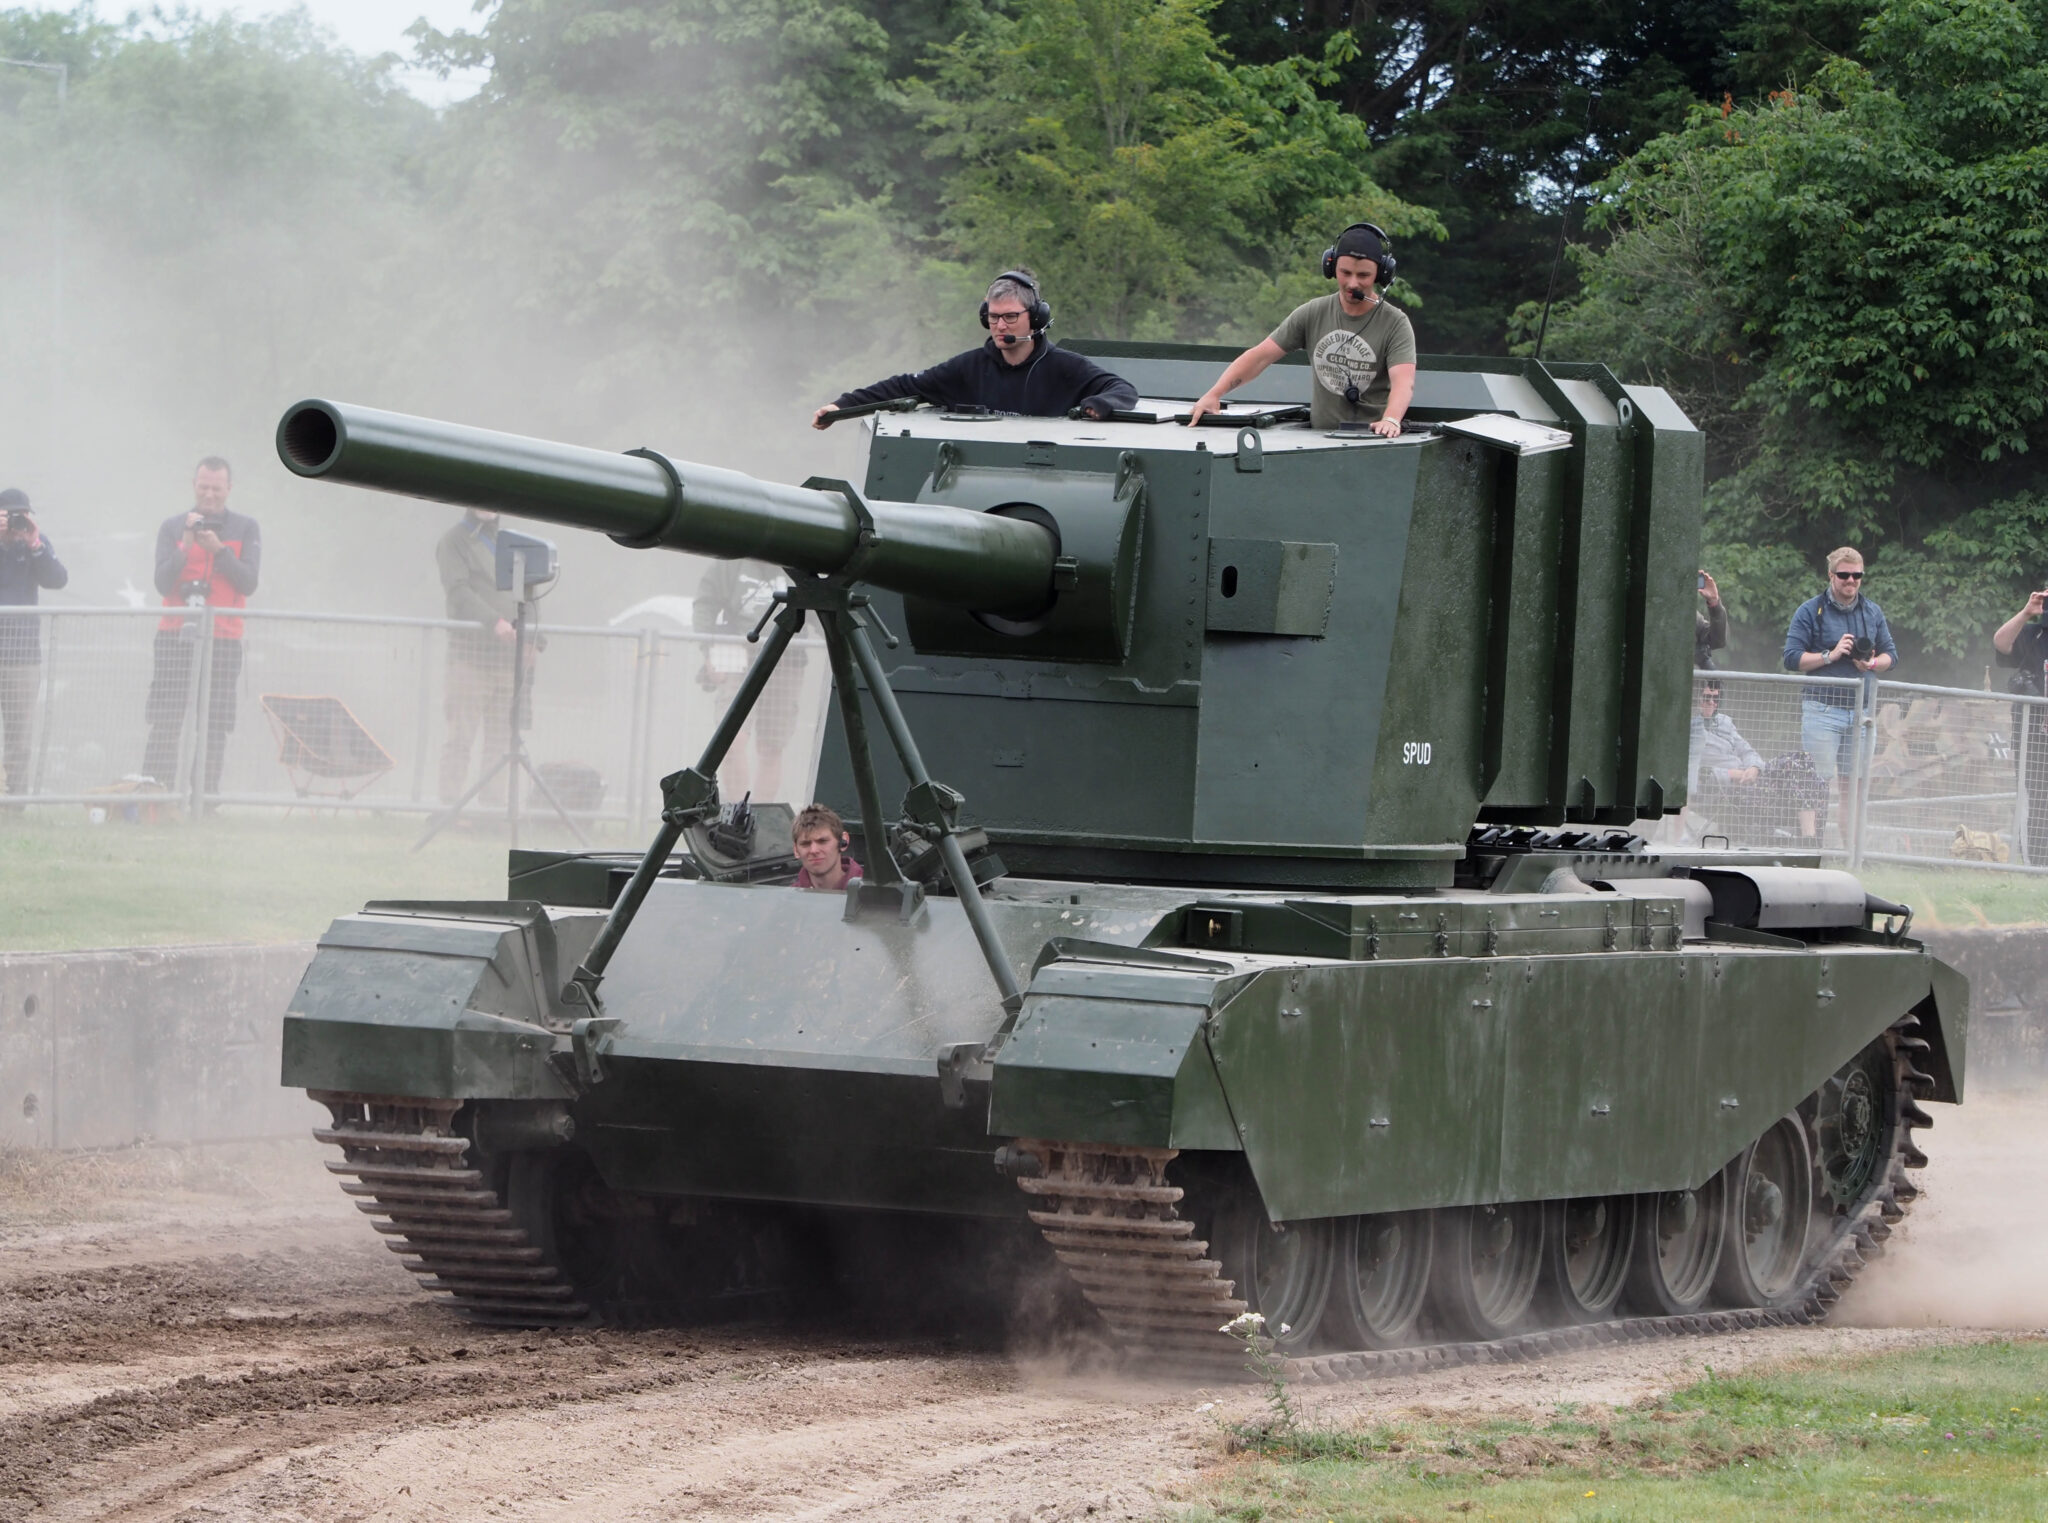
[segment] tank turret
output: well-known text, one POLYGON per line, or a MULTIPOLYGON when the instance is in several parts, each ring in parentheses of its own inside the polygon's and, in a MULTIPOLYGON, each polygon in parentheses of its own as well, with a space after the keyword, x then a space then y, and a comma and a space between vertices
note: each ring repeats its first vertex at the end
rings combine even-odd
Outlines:
MULTIPOLYGON (((1170 404, 1101 424, 915 412, 878 418, 864 487, 818 480, 792 488, 643 451, 619 455, 325 402, 300 403, 279 424, 279 454, 296 473, 602 531, 623 543, 752 558, 875 589, 875 612, 908 637, 882 664, 929 767, 966 797, 962 820, 989 833, 1015 869, 1267 885, 1416 887, 1449 884, 1474 823, 1623 825, 1678 809, 1685 799, 1690 616, 1703 466, 1701 438, 1661 389, 1623 386, 1603 366, 1451 362, 1426 366, 1402 437, 1318 433, 1258 399, 1212 428, 1182 428, 1170 404)), ((842 721, 828 733, 819 790, 868 824, 842 721)), ((1097 345, 1147 390, 1175 394, 1173 352, 1097 345)), ((879 782, 890 799, 915 782, 883 757, 879 782)))

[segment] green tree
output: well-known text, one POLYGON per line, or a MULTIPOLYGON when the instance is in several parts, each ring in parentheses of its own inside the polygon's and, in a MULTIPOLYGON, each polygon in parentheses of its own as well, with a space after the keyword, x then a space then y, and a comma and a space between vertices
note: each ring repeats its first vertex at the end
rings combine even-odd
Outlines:
POLYGON ((1621 359, 1636 371, 1670 381, 1719 431, 1708 535, 1731 565, 1746 560, 1752 576, 1736 579, 1738 613, 1804 595, 1815 579, 1812 556, 1839 541, 1863 544, 1896 621, 1957 656, 1980 648, 1984 625, 2017 604, 2023 578, 2039 578, 2024 547, 2040 524, 2048 362, 2048 8, 2039 0, 1890 0, 1866 24, 1858 57, 1829 56, 1807 85, 1740 108, 1697 110, 1684 129, 1647 145, 1604 184, 1602 208, 1613 241, 1579 255, 1586 295, 1552 324, 1553 352, 1621 359))
POLYGON ((1150 338, 1250 337, 1321 284, 1305 273, 1310 249, 1350 220, 1375 219, 1396 233, 1435 233, 1436 218, 1382 190, 1372 177, 1372 148, 1361 123, 1323 96, 1348 54, 1340 38, 1318 59, 1290 58, 1258 65, 1232 65, 1206 25, 1212 0, 1022 0, 1008 13, 988 13, 957 41, 933 52, 931 79, 920 89, 936 155, 959 165, 946 186, 945 235, 975 270, 1029 262, 1057 294, 1068 330, 1150 338))

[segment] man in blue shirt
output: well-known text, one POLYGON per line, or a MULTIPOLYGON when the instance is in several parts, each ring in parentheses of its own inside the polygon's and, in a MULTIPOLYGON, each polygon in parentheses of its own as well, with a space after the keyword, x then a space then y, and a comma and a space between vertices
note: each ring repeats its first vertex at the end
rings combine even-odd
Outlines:
MULTIPOLYGON (((1827 555, 1828 590, 1800 605, 1790 620, 1783 654, 1784 669, 1823 678, 1853 678, 1892 670, 1898 656, 1883 611, 1863 594, 1864 560, 1857 549, 1842 546, 1827 555)), ((1802 744, 1821 780, 1836 779, 1839 809, 1846 798, 1852 768, 1858 688, 1815 684, 1802 689, 1802 744)), ((1800 832, 1818 844, 1819 829, 1815 810, 1800 811, 1800 832)))

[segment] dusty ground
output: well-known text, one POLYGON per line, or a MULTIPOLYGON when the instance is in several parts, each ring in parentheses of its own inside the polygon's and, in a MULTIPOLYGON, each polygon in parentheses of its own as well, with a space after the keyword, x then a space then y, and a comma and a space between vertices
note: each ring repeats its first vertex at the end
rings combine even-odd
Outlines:
MULTIPOLYGON (((1252 1410, 1250 1392, 1138 1383, 973 1349, 820 1330, 510 1334, 463 1328, 421 1293, 325 1176, 312 1143, 62 1161, 0 1157, 0 1519, 576 1519, 690 1518, 1051 1520, 1158 1516, 1222 1450, 1223 1424, 1252 1410)), ((1560 1402, 1622 1403, 1757 1360, 1974 1336, 1952 1325, 2048 1327, 2048 1276, 2040 1273, 2048 1195, 2037 1161, 2048 1138, 2048 1102, 2007 1096, 1939 1113, 1927 1203, 1844 1308, 1846 1327, 1748 1334, 1305 1393, 1313 1410, 1336 1418, 1428 1408, 1548 1410, 1560 1402)))

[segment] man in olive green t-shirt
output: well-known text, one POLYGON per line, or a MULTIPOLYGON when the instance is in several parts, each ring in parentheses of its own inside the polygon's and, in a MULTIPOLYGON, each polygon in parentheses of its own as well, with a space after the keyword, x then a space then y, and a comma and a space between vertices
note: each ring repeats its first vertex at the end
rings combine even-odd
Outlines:
POLYGON ((1361 223, 1345 230, 1334 247, 1335 293, 1305 303, 1292 312, 1270 336, 1235 359, 1211 389, 1193 404, 1191 423, 1222 408, 1224 395, 1254 378, 1289 351, 1307 350, 1313 377, 1310 406, 1311 426, 1320 429, 1365 425, 1383 437, 1396 437, 1413 395, 1417 351, 1409 318, 1378 295, 1376 288, 1391 262, 1377 229, 1361 223))

